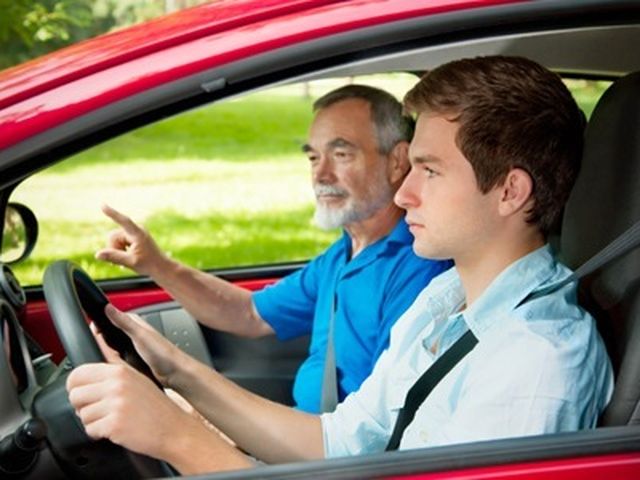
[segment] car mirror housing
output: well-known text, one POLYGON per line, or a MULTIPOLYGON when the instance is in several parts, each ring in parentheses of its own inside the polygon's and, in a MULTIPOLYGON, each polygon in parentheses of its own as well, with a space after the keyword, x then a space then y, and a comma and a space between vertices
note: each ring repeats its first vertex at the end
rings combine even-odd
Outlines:
POLYGON ((12 202, 8 204, 5 211, 3 231, 0 255, 0 261, 7 264, 15 264, 27 258, 35 246, 38 235, 38 222, 33 212, 26 206, 22 204, 12 202))

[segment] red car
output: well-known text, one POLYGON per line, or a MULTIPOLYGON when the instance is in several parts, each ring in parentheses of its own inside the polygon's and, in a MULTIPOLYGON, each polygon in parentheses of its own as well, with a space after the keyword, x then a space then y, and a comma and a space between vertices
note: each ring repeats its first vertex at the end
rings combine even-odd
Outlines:
MULTIPOLYGON (((127 197, 130 188, 154 188, 149 199, 131 207, 144 217, 152 206, 182 210, 182 199, 162 190, 163 177, 152 177, 142 164, 127 165, 129 150, 137 149, 138 133, 158 127, 156 141, 189 157, 193 145, 173 145, 174 116, 196 122, 224 116, 215 109, 289 92, 330 84, 336 79, 374 75, 399 88, 416 74, 453 59, 481 55, 504 54, 526 56, 560 73, 583 91, 608 87, 589 119, 582 172, 565 212, 563 229, 554 240, 564 261, 575 269, 640 219, 640 82, 634 72, 640 69, 640 5, 637 1, 389 0, 223 0, 180 12, 137 26, 105 35, 0 72, 0 208, 5 214, 0 281, 1 339, 6 356, 0 353, 0 478, 122 478, 171 476, 169 466, 134 454, 105 441, 89 441, 69 406, 63 381, 71 365, 95 358, 84 320, 102 300, 92 281, 71 263, 56 263, 41 286, 49 250, 90 270, 109 299, 120 308, 139 312, 168 336, 178 332, 186 336, 181 346, 246 387, 281 402, 290 403, 291 380, 306 351, 305 341, 243 340, 200 328, 168 295, 146 278, 94 273, 92 260, 66 248, 60 233, 68 228, 98 248, 107 227, 94 205, 102 188, 115 199, 127 197), (110 167, 108 178, 95 178, 90 167, 97 157, 110 167), (73 185, 62 182, 61 171, 77 173, 73 185), (52 322, 73 316, 71 322, 58 326, 60 341, 52 322), (130 174, 130 186, 121 179, 130 174)), ((563 479, 640 478, 640 327, 640 254, 633 250, 582 280, 584 302, 600 322, 617 373, 613 401, 596 430, 493 441, 314 462, 267 466, 249 471, 215 474, 210 478, 386 478, 445 479, 498 478, 563 479)), ((301 266, 284 253, 282 257, 255 260, 256 266, 195 265, 249 288, 258 289, 301 266)), ((237 194, 236 203, 249 195, 232 179, 231 162, 198 163, 193 171, 206 177, 210 168, 224 170, 225 186, 237 194)), ((246 138, 252 148, 268 150, 271 132, 249 131, 246 138)), ((268 189, 268 201, 287 203, 295 192, 285 184, 268 189)), ((234 158, 244 170, 262 172, 245 152, 234 158)), ((298 167, 284 161, 269 168, 285 177, 298 167)), ((165 165, 188 176, 183 164, 165 165)), ((283 251, 294 241, 284 230, 283 251)), ((217 232, 192 223, 213 238, 217 232)), ((196 205, 207 196, 193 192, 196 205)), ((275 117, 289 118, 284 111, 270 112, 275 117)), ((244 111, 250 126, 253 109, 244 111)), ((215 142, 225 143, 223 131, 215 142)))

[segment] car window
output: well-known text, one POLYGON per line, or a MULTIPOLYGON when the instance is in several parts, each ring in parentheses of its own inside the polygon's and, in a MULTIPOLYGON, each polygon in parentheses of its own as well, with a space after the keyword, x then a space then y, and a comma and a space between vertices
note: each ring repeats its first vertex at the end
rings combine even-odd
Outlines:
MULTIPOLYGON (((351 82, 365 83, 387 89, 400 98, 417 80, 411 74, 390 74, 353 78, 327 79, 272 88, 190 111, 118 137, 65 160, 31 177, 16 189, 11 200, 30 206, 39 221, 40 233, 38 242, 30 257, 13 268, 23 285, 38 285, 48 264, 62 257, 77 262, 95 279, 111 279, 134 275, 131 271, 94 260, 94 253, 105 244, 107 233, 116 226, 100 213, 100 205, 106 203, 126 213, 149 229, 160 246, 173 257, 196 268, 205 269, 271 264, 309 259, 322 251, 340 236, 340 231, 322 231, 311 224, 314 202, 310 186, 308 161, 301 150, 312 115, 312 101, 329 90, 351 82)), ((588 116, 607 83, 583 80, 567 80, 569 85, 588 116)))
POLYGON ((13 268, 23 285, 41 285, 44 270, 49 263, 63 257, 78 262, 93 278, 104 279, 132 276, 133 272, 95 260, 94 253, 105 244, 108 232, 116 226, 100 213, 100 204, 107 203, 145 225, 163 249, 173 257, 196 268, 205 269, 268 264, 305 260, 317 255, 340 236, 340 231, 321 231, 311 223, 314 201, 310 183, 308 159, 300 148, 305 143, 314 99, 332 89, 353 81, 385 87, 400 96, 415 82, 415 75, 398 75, 328 79, 273 88, 199 108, 120 136, 65 160, 29 178, 14 191, 11 200, 28 205, 38 218, 40 230, 39 240, 30 257, 13 268))

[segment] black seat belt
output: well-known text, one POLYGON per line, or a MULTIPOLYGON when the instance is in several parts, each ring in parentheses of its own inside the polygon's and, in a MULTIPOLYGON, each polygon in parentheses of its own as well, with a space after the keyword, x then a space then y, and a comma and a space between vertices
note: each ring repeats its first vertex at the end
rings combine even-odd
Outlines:
MULTIPOLYGON (((404 405, 400 411, 390 439, 385 449, 386 451, 397 450, 404 431, 414 418, 417 410, 431 392, 446 375, 474 348, 478 341, 471 331, 469 330, 458 340, 440 357, 423 374, 411 388, 407 394, 404 405)), ((520 304, 533 298, 545 295, 560 288, 569 283, 580 279, 612 261, 637 248, 640 244, 640 220, 611 242, 582 265, 562 282, 537 291, 525 298, 520 304)))
POLYGON ((408 392, 405 401, 404 405, 400 411, 391 437, 386 447, 385 451, 397 450, 404 431, 414 418, 417 410, 431 392, 439 383, 453 368, 457 364, 474 348, 478 341, 474 334, 469 330, 460 338, 425 371, 408 392))

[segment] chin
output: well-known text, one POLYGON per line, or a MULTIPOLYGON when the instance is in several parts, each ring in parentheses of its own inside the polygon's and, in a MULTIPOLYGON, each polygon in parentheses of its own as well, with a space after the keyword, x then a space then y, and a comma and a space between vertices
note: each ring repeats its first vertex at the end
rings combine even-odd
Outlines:
POLYGON ((416 255, 423 258, 427 258, 437 260, 443 260, 451 258, 435 246, 427 243, 414 240, 413 246, 413 250, 416 255))

